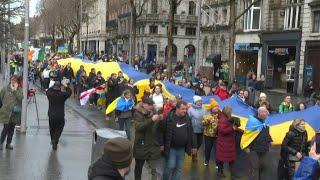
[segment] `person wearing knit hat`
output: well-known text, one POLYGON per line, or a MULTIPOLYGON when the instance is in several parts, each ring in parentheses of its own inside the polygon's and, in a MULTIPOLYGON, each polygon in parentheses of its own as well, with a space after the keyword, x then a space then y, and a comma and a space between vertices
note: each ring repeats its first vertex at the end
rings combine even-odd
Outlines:
MULTIPOLYGON (((205 110, 202 103, 202 99, 201 97, 196 95, 196 96, 193 97, 194 103, 188 110, 188 114, 192 122, 193 132, 193 138, 194 142, 198 151, 200 147, 201 147, 203 139, 203 126, 202 122, 203 118, 204 115, 208 114, 207 110, 205 110)), ((193 161, 196 161, 197 159, 197 154, 195 153, 192 157, 193 161)))
POLYGON ((193 98, 193 102, 196 103, 198 101, 202 101, 202 98, 199 96, 195 95, 193 98))
POLYGON ((130 141, 125 138, 118 137, 116 138, 110 139, 105 143, 103 156, 99 159, 92 165, 89 167, 88 176, 88 180, 123 180, 126 175, 130 173, 130 168, 133 157, 133 149, 130 141))
POLYGON ((259 99, 255 102, 254 107, 258 108, 262 106, 266 107, 267 108, 269 112, 273 112, 274 110, 271 104, 267 99, 267 95, 265 93, 261 92, 259 96, 259 99))

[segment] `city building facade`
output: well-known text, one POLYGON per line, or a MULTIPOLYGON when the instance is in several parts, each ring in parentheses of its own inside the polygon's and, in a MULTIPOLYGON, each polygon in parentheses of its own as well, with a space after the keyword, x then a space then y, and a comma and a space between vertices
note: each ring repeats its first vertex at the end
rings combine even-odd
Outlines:
MULTIPOLYGON (((168 43, 167 30, 168 26, 169 4, 168 0, 149 0, 145 6, 142 15, 138 18, 137 25, 136 54, 137 55, 144 58, 148 62, 162 63, 167 62, 168 56, 168 49, 167 47, 168 43)), ((173 62, 182 61, 189 64, 194 64, 196 55, 196 36, 198 17, 197 6, 196 1, 191 0, 189 1, 182 1, 178 7, 175 14, 175 25, 173 33, 174 40, 173 53, 174 55, 173 62)))
MULTIPOLYGON (((241 17, 237 23, 235 46, 235 57, 234 61, 235 65, 235 75, 237 79, 241 84, 245 84, 247 74, 251 71, 255 73, 258 77, 265 76, 265 86, 268 88, 274 89, 280 92, 285 92, 298 93, 298 87, 302 78, 297 71, 300 67, 300 58, 302 31, 301 27, 303 22, 302 13, 303 15, 302 1, 298 0, 261 0, 256 3, 241 17)), ((237 10, 238 15, 251 5, 250 4, 255 0, 243 0, 238 3, 237 10)))
POLYGON ((230 0, 206 0, 202 6, 202 10, 201 43, 200 57, 201 61, 201 66, 208 67, 213 67, 213 69, 210 69, 215 77, 218 77, 217 73, 221 67, 222 63, 229 61, 229 39, 230 33, 229 29, 230 9, 230 0))
POLYGON ((91 7, 87 10, 87 16, 83 16, 83 21, 86 23, 82 23, 81 30, 81 43, 82 51, 89 53, 102 54, 106 53, 107 35, 106 29, 107 7, 107 1, 105 0, 97 0, 92 7, 91 7))
POLYGON ((305 0, 303 5, 301 7, 304 13, 302 15, 303 22, 302 27, 301 53, 300 54, 301 58, 299 70, 299 85, 298 90, 299 88, 300 93, 306 85, 309 80, 314 80, 314 87, 318 90, 320 86, 320 64, 319 60, 320 54, 320 1, 316 0, 305 0))

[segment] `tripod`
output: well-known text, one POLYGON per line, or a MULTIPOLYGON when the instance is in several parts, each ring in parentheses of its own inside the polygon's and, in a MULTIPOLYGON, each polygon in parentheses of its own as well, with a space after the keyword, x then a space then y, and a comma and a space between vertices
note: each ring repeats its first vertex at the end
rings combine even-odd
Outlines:
POLYGON ((39 120, 38 109, 36 95, 36 91, 35 89, 32 89, 28 90, 28 104, 29 106, 30 102, 35 103, 37 117, 38 129, 39 127, 39 120))

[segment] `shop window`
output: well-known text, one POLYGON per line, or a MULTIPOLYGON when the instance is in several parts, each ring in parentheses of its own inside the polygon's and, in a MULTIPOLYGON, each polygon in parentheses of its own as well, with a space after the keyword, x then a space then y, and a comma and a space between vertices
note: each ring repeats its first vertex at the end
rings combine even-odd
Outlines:
POLYGON ((284 27, 284 29, 296 29, 300 27, 300 23, 301 5, 301 0, 287 0, 287 6, 285 9, 284 27))
POLYGON ((158 34, 158 26, 152 25, 154 26, 149 26, 149 30, 150 34, 158 34))
POLYGON ((320 33, 320 11, 314 11, 313 14, 313 32, 318 33, 320 33))
POLYGON ((152 0, 151 3, 151 14, 157 14, 158 12, 158 0, 152 0))
MULTIPOLYGON (((245 13, 244 18, 244 29, 245 31, 249 31, 260 30, 261 18, 261 8, 262 0, 257 2, 245 13)), ((248 8, 255 0, 244 0, 244 9, 248 8)))
POLYGON ((189 15, 196 15, 196 6, 195 2, 191 1, 189 1, 189 15))
POLYGON ((191 27, 188 28, 187 26, 186 31, 186 36, 196 36, 196 28, 189 28, 191 27))

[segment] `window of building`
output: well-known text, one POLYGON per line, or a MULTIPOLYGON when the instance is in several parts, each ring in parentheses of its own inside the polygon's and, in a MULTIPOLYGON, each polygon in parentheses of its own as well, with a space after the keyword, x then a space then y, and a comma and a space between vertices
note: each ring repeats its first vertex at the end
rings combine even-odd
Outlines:
POLYGON ((295 29, 299 28, 300 24, 301 5, 301 0, 300 0, 287 0, 287 7, 285 9, 284 29, 295 29))
POLYGON ((158 34, 158 26, 154 25, 150 26, 149 25, 149 30, 150 34, 158 34))
MULTIPOLYGON (((173 35, 177 35, 178 33, 178 27, 174 27, 173 30, 173 35)), ((167 27, 167 33, 168 31, 168 25, 167 27)))
POLYGON ((320 11, 314 11, 313 14, 313 32, 318 33, 320 33, 320 11))
POLYGON ((187 27, 186 30, 186 36, 196 36, 196 28, 187 27))
POLYGON ((189 15, 196 15, 196 6, 195 2, 191 1, 189 1, 189 15))
POLYGON ((215 10, 214 13, 214 23, 218 23, 219 19, 219 14, 218 10, 215 10))
POLYGON ((227 9, 223 9, 222 12, 222 22, 225 23, 227 22, 227 9))
MULTIPOLYGON (((244 29, 245 31, 249 31, 260 30, 261 12, 261 7, 262 1, 258 1, 245 13, 244 18, 244 29)), ((244 9, 248 8, 255 0, 244 0, 244 9)))
POLYGON ((158 0, 152 0, 151 3, 151 14, 157 14, 158 12, 158 0))

